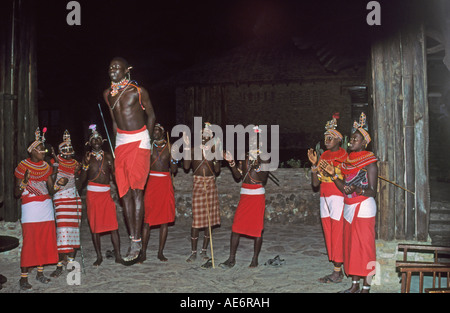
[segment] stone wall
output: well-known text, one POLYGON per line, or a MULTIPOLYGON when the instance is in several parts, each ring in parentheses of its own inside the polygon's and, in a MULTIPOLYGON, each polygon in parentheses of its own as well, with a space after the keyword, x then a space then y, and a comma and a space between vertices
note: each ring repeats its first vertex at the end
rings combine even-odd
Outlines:
MULTIPOLYGON (((265 187, 266 191, 266 203, 265 222, 292 223, 301 223, 316 224, 320 222, 319 207, 319 194, 314 192, 311 187, 310 175, 307 169, 291 169, 277 169, 273 174, 279 179, 279 187, 269 179, 265 187)), ((217 177, 216 182, 218 188, 221 214, 221 219, 229 219, 232 221, 240 196, 240 184, 234 180, 228 167, 222 167, 221 174, 217 177)), ((177 218, 192 218, 192 187, 193 181, 192 172, 187 174, 180 168, 174 179, 177 218)))

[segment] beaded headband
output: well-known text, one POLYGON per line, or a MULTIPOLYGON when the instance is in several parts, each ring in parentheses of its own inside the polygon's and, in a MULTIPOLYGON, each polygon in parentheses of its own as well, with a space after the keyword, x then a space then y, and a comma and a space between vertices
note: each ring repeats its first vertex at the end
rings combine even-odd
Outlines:
POLYGON ((354 130, 353 133, 357 130, 362 134, 367 144, 369 144, 371 140, 371 138, 369 134, 365 128, 367 128, 366 121, 366 115, 362 112, 359 119, 359 123, 355 121, 354 122, 353 126, 354 130))
POLYGON ((103 141, 106 141, 96 129, 96 124, 91 124, 89 127, 90 130, 92 130, 92 133, 88 141, 84 144, 86 145, 90 144, 91 140, 95 138, 99 138, 103 141))
POLYGON ((325 126, 326 132, 323 134, 329 134, 334 137, 342 140, 343 139, 343 135, 338 131, 336 130, 337 126, 337 121, 339 118, 339 114, 338 112, 333 114, 332 120, 328 121, 327 122, 325 126))
POLYGON ((63 148, 71 149, 72 147, 70 135, 70 134, 67 129, 64 133, 63 136, 63 141, 59 146, 59 151, 64 155, 71 155, 73 154, 73 150, 72 152, 65 152, 62 150, 67 150, 63 148))
POLYGON ((35 149, 39 144, 43 144, 45 141, 45 134, 47 130, 47 129, 45 126, 43 129, 42 135, 41 135, 39 126, 36 130, 35 133, 35 140, 27 149, 27 150, 30 154, 34 148, 35 149))

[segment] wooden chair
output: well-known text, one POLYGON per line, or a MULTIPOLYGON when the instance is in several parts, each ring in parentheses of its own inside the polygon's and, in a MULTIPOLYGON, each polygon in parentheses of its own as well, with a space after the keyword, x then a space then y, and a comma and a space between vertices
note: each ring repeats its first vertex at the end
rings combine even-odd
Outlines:
POLYGON ((401 293, 410 293, 411 277, 413 273, 419 273, 419 292, 423 293, 423 282, 425 273, 432 273, 433 277, 433 287, 425 290, 427 292, 450 292, 450 262, 441 262, 440 258, 443 254, 450 258, 450 247, 435 246, 427 245, 399 244, 398 249, 403 251, 403 260, 396 261, 396 266, 402 275, 401 293), (408 261, 408 252, 434 253, 434 258, 433 262, 428 262, 408 261), (447 282, 445 288, 442 288, 441 280, 443 277, 442 273, 446 273, 447 282), (436 289, 436 277, 438 280, 438 285, 436 289))

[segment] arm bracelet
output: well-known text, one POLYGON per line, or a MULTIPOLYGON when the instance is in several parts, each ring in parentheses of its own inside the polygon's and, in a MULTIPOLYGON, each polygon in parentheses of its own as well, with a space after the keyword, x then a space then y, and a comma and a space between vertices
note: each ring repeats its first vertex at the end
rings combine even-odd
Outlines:
POLYGON ((26 188, 28 184, 26 184, 22 181, 21 180, 19 187, 19 188, 23 190, 24 189, 26 188))

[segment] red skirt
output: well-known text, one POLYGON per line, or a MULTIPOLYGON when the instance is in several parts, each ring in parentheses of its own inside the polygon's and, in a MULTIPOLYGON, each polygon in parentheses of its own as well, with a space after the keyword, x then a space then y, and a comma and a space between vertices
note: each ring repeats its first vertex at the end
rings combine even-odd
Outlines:
POLYGON ((110 186, 91 182, 89 182, 87 189, 86 200, 88 220, 92 233, 101 233, 116 230, 118 229, 118 225, 116 209, 116 205, 111 196, 110 190, 110 186))
POLYGON ((58 261, 58 254, 56 236, 56 227, 54 221, 44 221, 46 222, 23 223, 22 226, 23 243, 22 245, 20 267, 28 267, 41 266, 49 264, 56 264, 58 261))
POLYGON ((264 226, 265 200, 265 193, 263 185, 255 184, 257 185, 243 183, 242 185, 240 199, 234 218, 232 228, 232 232, 255 237, 261 237, 264 226))
POLYGON ((146 129, 145 125, 142 129, 134 131, 129 131, 117 130, 115 154, 115 175, 119 196, 122 197, 131 189, 135 189, 144 190, 150 168, 150 156, 151 152, 150 147, 150 141, 147 129, 146 129))
POLYGON ((144 222, 151 226, 165 224, 174 222, 175 218, 175 203, 174 192, 170 173, 166 172, 159 172, 151 171, 148 179, 144 197, 145 213, 144 222))
POLYGON ((343 263, 343 232, 344 226, 343 221, 343 217, 339 220, 335 220, 329 217, 321 218, 325 240, 329 261, 333 261, 339 263, 343 263))
POLYGON ((320 209, 322 225, 329 260, 334 262, 343 263, 343 220, 344 197, 334 183, 321 182, 320 198, 320 209))
POLYGON ((375 275, 374 270, 376 259, 375 232, 375 217, 358 217, 362 205, 375 205, 375 200, 361 196, 354 198, 346 199, 346 206, 343 210, 347 210, 347 205, 352 205, 357 204, 352 219, 348 219, 344 218, 344 269, 347 275, 352 275, 364 277, 375 275), (366 199, 370 200, 364 204, 361 203, 366 199))

